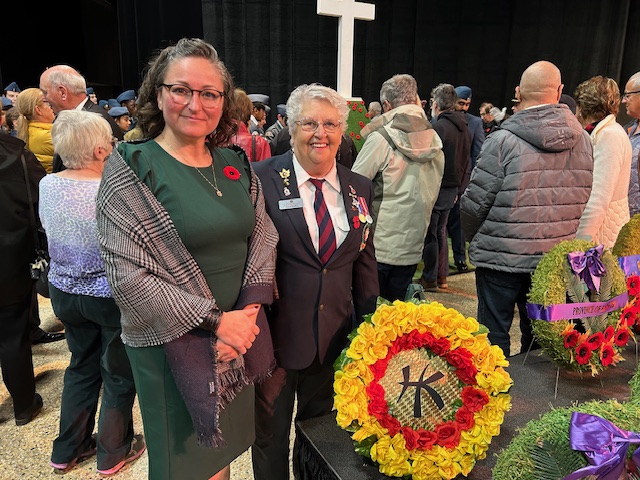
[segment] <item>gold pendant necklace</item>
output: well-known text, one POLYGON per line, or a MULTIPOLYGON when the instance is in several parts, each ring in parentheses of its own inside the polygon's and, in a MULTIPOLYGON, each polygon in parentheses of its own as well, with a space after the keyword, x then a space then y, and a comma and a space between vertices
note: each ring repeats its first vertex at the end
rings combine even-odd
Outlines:
POLYGON ((213 164, 213 160, 212 162, 211 168, 213 173, 214 184, 211 183, 204 175, 200 170, 198 167, 193 167, 197 169, 196 170, 209 185, 214 188, 218 197, 222 197, 223 193, 221 192, 217 186, 217 181, 215 172, 213 164))
MULTIPOLYGON (((213 162, 213 157, 211 154, 212 158, 211 169, 212 170, 214 183, 211 183, 201 171, 198 167, 192 166, 200 175, 215 191, 218 197, 222 197, 223 194, 217 185, 217 180, 213 162)), ((177 152, 172 145, 168 142, 163 133, 162 139, 169 147, 173 152, 178 160, 179 160, 177 152)), ((189 166, 191 166, 183 162, 182 162, 189 166)))

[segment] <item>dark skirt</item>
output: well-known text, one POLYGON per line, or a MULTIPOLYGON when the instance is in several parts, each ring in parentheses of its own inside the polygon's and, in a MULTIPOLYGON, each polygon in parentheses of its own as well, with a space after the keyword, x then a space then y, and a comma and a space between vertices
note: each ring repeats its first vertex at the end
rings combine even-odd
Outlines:
POLYGON ((219 448, 206 448, 197 445, 196 436, 191 419, 184 402, 176 386, 162 346, 140 348, 126 347, 133 371, 143 422, 149 462, 149 480, 207 480, 247 450, 252 444, 255 438, 254 415, 254 386, 249 386, 244 388, 238 395, 219 415, 220 426, 226 446, 219 448))

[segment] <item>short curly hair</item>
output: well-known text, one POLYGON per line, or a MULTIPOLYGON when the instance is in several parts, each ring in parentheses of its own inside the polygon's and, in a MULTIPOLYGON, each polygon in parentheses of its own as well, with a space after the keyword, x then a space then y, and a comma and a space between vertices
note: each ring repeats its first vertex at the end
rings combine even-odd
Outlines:
POLYGON ((583 82, 575 89, 574 96, 577 105, 580 109, 580 115, 584 118, 592 118, 600 120, 610 114, 617 115, 620 105, 620 91, 616 81, 608 77, 597 75, 583 82))

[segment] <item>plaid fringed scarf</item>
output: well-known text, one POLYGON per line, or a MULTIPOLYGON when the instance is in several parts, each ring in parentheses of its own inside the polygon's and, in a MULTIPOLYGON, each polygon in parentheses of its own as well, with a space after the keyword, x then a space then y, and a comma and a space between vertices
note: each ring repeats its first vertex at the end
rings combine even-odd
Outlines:
MULTIPOLYGON (((121 310, 122 336, 124 344, 134 347, 163 345, 176 383, 193 421, 199 445, 216 447, 224 444, 218 423, 218 413, 246 385, 259 381, 269 375, 275 366, 275 362, 269 329, 263 309, 258 316, 259 335, 247 354, 227 363, 217 363, 216 338, 211 332, 197 328, 203 320, 219 310, 202 272, 180 238, 166 210, 147 187, 128 166, 115 149, 107 161, 97 199, 98 236, 107 274, 114 298, 121 310)), ((251 303, 271 304, 275 290, 275 262, 278 234, 266 212, 260 183, 246 161, 246 173, 251 176, 250 192, 255 210, 256 225, 250 240, 241 293, 235 308, 239 309, 251 303)))

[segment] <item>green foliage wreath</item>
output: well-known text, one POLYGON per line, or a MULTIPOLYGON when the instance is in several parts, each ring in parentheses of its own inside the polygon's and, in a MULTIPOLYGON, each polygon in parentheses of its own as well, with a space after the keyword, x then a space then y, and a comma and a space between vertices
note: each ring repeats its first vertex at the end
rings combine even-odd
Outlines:
MULTIPOLYGON (((581 373, 589 372, 594 376, 610 365, 614 365, 622 359, 619 352, 628 340, 628 327, 624 324, 620 325, 620 310, 580 319, 565 319, 553 321, 539 320, 531 320, 535 338, 547 355, 558 365, 581 373)), ((597 245, 585 240, 571 240, 560 243, 543 256, 533 275, 532 286, 528 295, 528 302, 545 306, 571 303, 604 302, 627 291, 625 276, 616 259, 608 250, 604 251, 601 259, 607 271, 601 278, 600 292, 590 291, 579 277, 573 273, 567 257, 568 253, 578 251, 584 252, 597 245)))
MULTIPOLYGON (((578 411, 602 417, 612 422, 621 429, 637 432, 640 431, 640 369, 636 371, 630 381, 631 395, 629 402, 621 403, 616 400, 603 401, 592 401, 570 407, 554 409, 535 420, 528 422, 506 448, 499 454, 492 473, 493 480, 559 480, 574 471, 587 465, 587 461, 583 453, 572 450, 569 443, 569 429, 572 412, 578 411)), ((638 446, 632 444, 627 455, 632 454, 638 446)), ((638 477, 628 476, 629 480, 638 477)))

